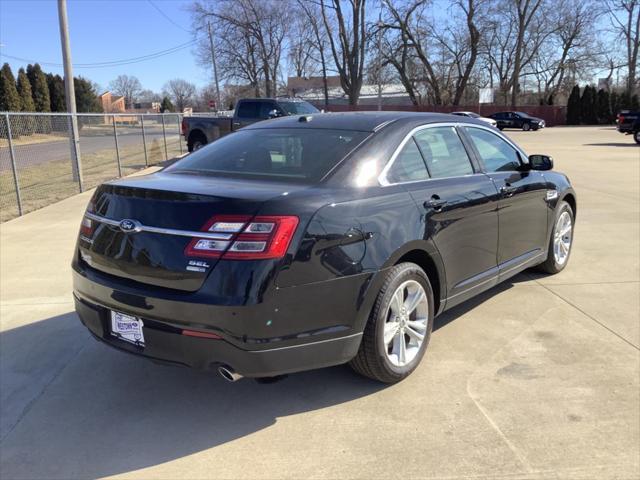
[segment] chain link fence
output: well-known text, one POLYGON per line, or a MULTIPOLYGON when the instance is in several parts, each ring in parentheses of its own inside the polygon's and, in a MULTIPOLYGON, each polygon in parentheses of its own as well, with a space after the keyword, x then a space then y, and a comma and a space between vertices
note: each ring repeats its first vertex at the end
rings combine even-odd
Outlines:
POLYGON ((188 150, 181 134, 182 114, 88 114, 0 113, 0 223, 94 187, 105 181, 127 175, 135 171, 174 158, 188 150))

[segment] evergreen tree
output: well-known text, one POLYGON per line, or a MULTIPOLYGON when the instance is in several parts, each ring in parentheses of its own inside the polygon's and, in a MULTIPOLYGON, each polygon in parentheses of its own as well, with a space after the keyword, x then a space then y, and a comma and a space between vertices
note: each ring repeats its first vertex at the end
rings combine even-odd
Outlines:
POLYGON ((578 125, 580 122, 580 87, 577 85, 575 85, 572 90, 570 95, 568 99, 567 108, 567 114, 566 123, 569 125, 578 125))
POLYGON ((61 76, 48 73, 46 75, 50 98, 50 108, 51 112, 65 112, 66 110, 64 82, 61 76))
POLYGON ((17 91, 15 79, 8 63, 5 63, 0 71, 0 111, 20 111, 20 98, 17 91))
POLYGON ((169 98, 166 95, 162 100, 161 106, 160 109, 161 113, 173 112, 174 111, 174 107, 172 103, 169 98))
POLYGON ((32 96, 31 86, 24 69, 20 68, 18 73, 17 88, 20 99, 20 110, 24 112, 35 112, 35 107, 32 96))
POLYGON ((51 112, 49 91, 47 83, 46 76, 37 62, 35 65, 27 65, 27 76, 31 84, 33 99, 36 111, 41 112, 51 112))
POLYGON ((76 108, 78 112, 88 113, 101 112, 102 108, 96 92, 91 82, 83 77, 76 77, 74 80, 74 84, 76 103, 76 108))
POLYGON ((601 124, 605 124, 610 123, 611 116, 610 103, 610 99, 609 92, 603 89, 600 89, 597 94, 597 112, 598 122, 601 124))
POLYGON ((639 94, 635 94, 631 97, 630 106, 630 110, 636 112, 640 111, 640 99, 638 95, 639 94))
POLYGON ((581 116, 581 123, 591 125, 597 124, 596 98, 595 91, 595 87, 587 85, 584 90, 582 95, 580 104, 581 116))
POLYGON ((630 91, 624 91, 623 93, 619 95, 619 109, 622 110, 626 110, 630 109, 631 105, 631 96, 629 92, 630 91))

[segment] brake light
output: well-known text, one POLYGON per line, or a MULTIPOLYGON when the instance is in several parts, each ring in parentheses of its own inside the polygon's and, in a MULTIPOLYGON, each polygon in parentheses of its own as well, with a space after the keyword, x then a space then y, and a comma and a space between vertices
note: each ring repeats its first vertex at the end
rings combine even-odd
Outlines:
POLYGON ((182 121, 181 122, 181 133, 183 136, 186 135, 187 129, 187 122, 186 117, 183 117, 182 121))
POLYGON ((282 258, 286 253, 298 223, 298 217, 292 216, 258 216, 253 218, 249 216, 231 216, 217 215, 210 220, 202 227, 203 231, 230 235, 228 239, 221 239, 193 238, 185 250, 185 255, 192 257, 204 257, 213 258, 222 257, 226 259, 248 260, 259 259, 273 259, 282 258))
MULTIPOLYGON (((89 218, 85 215, 82 220, 80 228, 80 234, 86 237, 91 237, 93 233, 95 227, 95 223, 89 218)), ((90 213, 94 211, 94 206, 93 202, 89 202, 89 203, 85 211, 90 213)))

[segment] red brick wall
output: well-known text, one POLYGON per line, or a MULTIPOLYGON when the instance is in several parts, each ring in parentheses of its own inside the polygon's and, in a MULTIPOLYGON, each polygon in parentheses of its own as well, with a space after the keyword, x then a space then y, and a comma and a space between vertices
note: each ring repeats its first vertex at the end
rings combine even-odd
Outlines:
MULTIPOLYGON (((562 125, 566 124, 566 107, 562 106, 536 105, 534 106, 518 106, 516 110, 525 112, 535 117, 544 119, 547 126, 562 125)), ((470 106, 426 106, 400 105, 383 105, 382 109, 389 111, 415 111, 426 112, 449 113, 456 111, 469 111, 478 112, 478 105, 470 106)), ((377 110, 377 105, 359 105, 355 106, 345 105, 330 105, 326 108, 322 103, 314 102, 318 108, 336 112, 349 111, 358 111, 377 110)), ((510 111, 509 107, 493 105, 481 105, 480 114, 484 116, 503 111, 510 111)))

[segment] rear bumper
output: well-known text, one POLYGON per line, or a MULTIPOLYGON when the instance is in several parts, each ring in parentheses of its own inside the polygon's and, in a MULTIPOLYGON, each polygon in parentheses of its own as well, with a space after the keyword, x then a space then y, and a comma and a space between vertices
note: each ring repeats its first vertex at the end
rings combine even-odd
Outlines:
POLYGON ((76 310, 82 323, 86 326, 96 339, 122 351, 141 356, 160 362, 186 366, 202 370, 210 370, 222 365, 230 367, 236 372, 247 377, 266 377, 319 368, 345 363, 355 356, 360 345, 361 333, 294 345, 260 350, 243 350, 222 339, 200 338, 182 335, 180 330, 161 323, 143 319, 144 327, 145 347, 138 347, 112 336, 109 329, 109 309, 74 296, 76 310))

